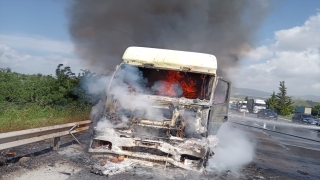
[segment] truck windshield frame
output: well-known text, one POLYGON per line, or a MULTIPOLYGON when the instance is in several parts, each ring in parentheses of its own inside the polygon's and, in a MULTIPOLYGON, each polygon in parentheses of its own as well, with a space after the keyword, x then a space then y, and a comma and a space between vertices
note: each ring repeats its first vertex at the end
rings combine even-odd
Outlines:
POLYGON ((260 103, 255 103, 255 106, 259 106, 266 107, 266 104, 260 103))
POLYGON ((122 63, 116 70, 112 79, 109 86, 111 91, 120 84, 126 84, 130 90, 130 91, 138 94, 162 96, 174 98, 181 98, 205 100, 210 100, 213 86, 214 85, 215 75, 209 74, 205 74, 193 72, 180 71, 168 69, 161 69, 157 68, 136 66, 128 64, 122 63))

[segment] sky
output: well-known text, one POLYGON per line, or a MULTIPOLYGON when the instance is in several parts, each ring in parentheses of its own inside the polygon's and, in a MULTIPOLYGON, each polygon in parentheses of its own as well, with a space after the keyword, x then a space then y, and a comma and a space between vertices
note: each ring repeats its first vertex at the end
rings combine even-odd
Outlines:
MULTIPOLYGON (((262 23, 261 27, 258 29, 255 46, 248 54, 241 55, 241 60, 238 66, 229 70, 228 75, 235 87, 248 88, 259 90, 267 92, 278 91, 280 81, 285 81, 289 95, 315 95, 320 96, 320 0, 268 0, 272 5, 272 10, 262 23)), ((54 74, 57 65, 61 63, 66 66, 70 66, 74 72, 78 72, 82 69, 89 69, 82 63, 82 59, 75 54, 73 44, 70 39, 68 24, 68 15, 66 10, 69 1, 57 0, 0 0, 0 68, 10 68, 16 72, 28 74, 54 74)))

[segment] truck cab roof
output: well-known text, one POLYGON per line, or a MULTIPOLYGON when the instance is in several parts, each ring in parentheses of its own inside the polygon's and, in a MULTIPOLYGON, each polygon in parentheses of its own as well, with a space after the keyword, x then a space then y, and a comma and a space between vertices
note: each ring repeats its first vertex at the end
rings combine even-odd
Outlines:
POLYGON ((154 48, 140 47, 128 47, 124 53, 122 58, 124 63, 137 66, 145 66, 153 68, 168 69, 176 70, 181 71, 186 71, 202 73, 207 74, 216 74, 217 66, 217 61, 215 56, 210 54, 191 52, 172 50, 154 48))

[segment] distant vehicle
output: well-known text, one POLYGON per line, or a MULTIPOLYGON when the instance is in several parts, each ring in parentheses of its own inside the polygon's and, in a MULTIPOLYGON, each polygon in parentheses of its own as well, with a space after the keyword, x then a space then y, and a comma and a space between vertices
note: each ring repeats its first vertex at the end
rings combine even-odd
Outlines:
POLYGON ((301 107, 297 107, 295 110, 295 113, 302 113, 307 114, 311 114, 312 108, 301 107))
POLYGON ((244 107, 242 108, 247 108, 247 101, 238 101, 237 104, 238 109, 244 107))
POLYGON ((249 113, 248 109, 244 107, 241 107, 241 109, 240 107, 238 111, 240 112, 244 112, 249 113))
POLYGON ((319 120, 315 117, 309 114, 299 113, 297 114, 295 114, 292 118, 292 120, 293 122, 304 123, 315 125, 319 124, 319 120))
POLYGON ((237 108, 238 110, 237 105, 231 105, 230 109, 233 110, 237 110, 237 108))
POLYGON ((268 119, 272 119, 276 120, 278 119, 278 115, 277 113, 270 109, 261 109, 257 114, 257 118, 268 119))
POLYGON ((247 107, 250 113, 255 113, 255 114, 259 112, 262 109, 266 109, 266 104, 264 100, 258 99, 249 99, 247 102, 247 107))

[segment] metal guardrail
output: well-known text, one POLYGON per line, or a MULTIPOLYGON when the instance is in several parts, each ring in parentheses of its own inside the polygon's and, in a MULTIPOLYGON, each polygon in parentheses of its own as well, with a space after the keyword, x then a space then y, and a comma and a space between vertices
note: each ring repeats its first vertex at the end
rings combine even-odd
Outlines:
POLYGON ((86 121, 82 121, 64 124, 45 127, 36 128, 32 129, 17 131, 5 133, 0 133, 0 150, 3 150, 18 146, 36 142, 48 139, 54 138, 54 145, 53 149, 58 150, 60 146, 60 137, 62 136, 69 135, 73 136, 78 143, 81 144, 75 137, 73 134, 79 132, 84 131, 89 129, 88 123, 89 125, 92 121, 90 120, 84 120, 86 121))

